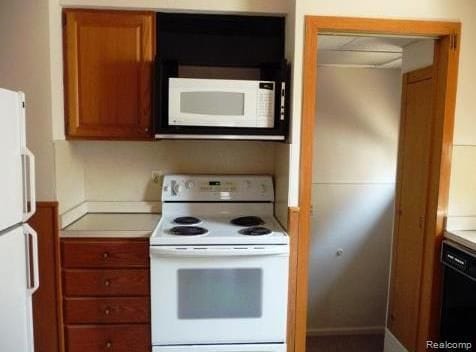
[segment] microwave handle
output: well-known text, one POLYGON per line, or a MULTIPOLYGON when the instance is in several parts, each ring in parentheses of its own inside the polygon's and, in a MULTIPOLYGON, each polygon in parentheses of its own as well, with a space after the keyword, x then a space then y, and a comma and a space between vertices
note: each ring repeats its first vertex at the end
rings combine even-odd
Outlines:
POLYGON ((236 256, 273 256, 275 255, 282 256, 280 255, 289 256, 289 247, 284 245, 278 245, 276 246, 269 246, 260 248, 246 247, 222 247, 218 248, 210 247, 197 247, 191 248, 160 246, 150 246, 150 256, 183 257, 213 257, 236 256))
POLYGON ((279 103, 280 101, 279 115, 280 113, 280 120, 283 121, 285 120, 286 108, 285 104, 286 98, 286 84, 283 80, 281 83, 280 96, 279 103))

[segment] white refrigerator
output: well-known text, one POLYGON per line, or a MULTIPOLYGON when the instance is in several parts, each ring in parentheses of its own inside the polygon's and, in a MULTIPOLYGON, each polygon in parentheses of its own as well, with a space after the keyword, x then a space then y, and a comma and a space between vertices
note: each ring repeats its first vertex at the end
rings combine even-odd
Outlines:
POLYGON ((32 295, 39 287, 37 233, 25 222, 35 213, 34 157, 26 147, 25 122, 25 105, 24 94, 20 92, 15 92, 0 88, 0 352, 34 352, 32 309, 32 295))

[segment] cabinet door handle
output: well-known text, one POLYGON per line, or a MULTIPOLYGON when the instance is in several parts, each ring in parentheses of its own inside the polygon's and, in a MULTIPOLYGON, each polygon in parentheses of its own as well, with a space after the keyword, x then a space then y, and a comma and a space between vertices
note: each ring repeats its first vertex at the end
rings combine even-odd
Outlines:
POLYGON ((107 341, 105 345, 106 348, 108 349, 112 348, 112 342, 111 341, 107 341))
POLYGON ((103 258, 105 259, 109 258, 110 254, 108 252, 104 252, 103 254, 103 258))
POLYGON ((104 286, 109 287, 111 285, 111 281, 109 279, 105 279, 107 280, 104 280, 104 286))
POLYGON ((104 311, 105 316, 106 315, 110 315, 111 312, 111 308, 110 307, 106 307, 104 311))

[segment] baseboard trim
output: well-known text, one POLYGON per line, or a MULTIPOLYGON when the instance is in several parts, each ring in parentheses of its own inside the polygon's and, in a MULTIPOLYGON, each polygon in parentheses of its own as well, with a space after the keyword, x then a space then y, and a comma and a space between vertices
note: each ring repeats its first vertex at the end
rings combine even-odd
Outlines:
POLYGON ((307 336, 321 336, 344 335, 367 335, 380 334, 384 334, 385 330, 384 326, 370 326, 366 327, 347 327, 331 328, 327 328, 307 329, 307 336))

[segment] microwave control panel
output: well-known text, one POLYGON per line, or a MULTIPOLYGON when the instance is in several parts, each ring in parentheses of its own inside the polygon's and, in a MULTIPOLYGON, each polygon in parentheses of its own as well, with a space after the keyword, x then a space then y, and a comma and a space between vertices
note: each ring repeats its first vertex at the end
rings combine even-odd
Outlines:
POLYGON ((274 113, 275 105, 274 107, 275 91, 274 82, 260 82, 258 91, 257 100, 257 127, 274 127, 274 113))
POLYGON ((199 175, 165 175, 162 190, 162 200, 165 201, 197 202, 218 201, 266 201, 270 202, 274 200, 274 193, 273 182, 271 176, 231 176, 199 175))

